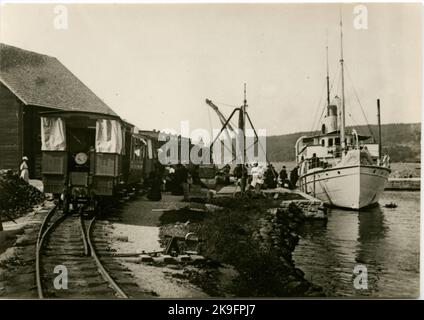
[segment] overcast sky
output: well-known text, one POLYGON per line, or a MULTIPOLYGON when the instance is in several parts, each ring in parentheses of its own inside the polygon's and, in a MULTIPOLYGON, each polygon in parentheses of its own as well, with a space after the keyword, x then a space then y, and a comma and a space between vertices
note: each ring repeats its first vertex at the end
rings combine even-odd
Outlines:
MULTIPOLYGON (((282 4, 260 5, 225 4, 153 5, 144 4, 120 5, 105 4, 77 5, 66 4, 68 11, 68 29, 54 29, 54 6, 38 4, 27 5, 8 4, 1 6, 0 40, 4 43, 56 57, 123 118, 143 129, 179 128, 181 120, 190 120, 190 129, 220 127, 217 117, 204 102, 205 97, 215 101, 224 113, 229 115, 231 107, 221 104, 240 105, 243 99, 243 83, 247 83, 248 110, 257 128, 265 128, 269 136, 312 129, 319 103, 325 88, 325 52, 327 29, 330 60, 330 77, 334 84, 332 95, 337 94, 340 47, 339 40, 339 4, 282 4)), ((355 88, 370 123, 376 123, 376 98, 382 99, 382 123, 403 122, 419 122, 421 118, 421 4, 368 4, 368 30, 358 30, 353 27, 354 4, 343 4, 344 38, 344 53, 347 70, 346 81, 348 124, 364 124, 364 118, 354 94, 355 88)))

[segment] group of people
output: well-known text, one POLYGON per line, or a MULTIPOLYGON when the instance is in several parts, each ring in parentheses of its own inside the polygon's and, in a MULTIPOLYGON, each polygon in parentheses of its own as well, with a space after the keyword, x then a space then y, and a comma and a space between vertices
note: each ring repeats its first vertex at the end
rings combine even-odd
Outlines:
POLYGON ((194 183, 195 184, 201 184, 199 176, 199 166, 191 165, 186 166, 182 164, 179 164, 165 167, 158 163, 157 163, 154 170, 150 174, 147 183, 150 187, 147 196, 149 200, 156 201, 161 200, 161 192, 164 191, 171 192, 172 195, 183 195, 185 200, 189 200, 189 194, 194 183))
POLYGON ((277 172, 272 164, 268 164, 266 169, 261 165, 256 162, 251 165, 250 171, 248 165, 242 166, 236 166, 233 172, 237 184, 241 184, 241 179, 244 172, 247 176, 247 181, 249 188, 253 189, 257 194, 261 189, 274 188, 280 186, 291 189, 295 188, 298 178, 298 168, 297 166, 292 169, 289 176, 285 165, 278 174, 277 172))
POLYGON ((283 166, 279 174, 279 185, 286 188, 293 189, 295 188, 297 181, 299 177, 298 170, 298 166, 295 166, 290 172, 290 178, 288 175, 286 168, 286 166, 283 166))

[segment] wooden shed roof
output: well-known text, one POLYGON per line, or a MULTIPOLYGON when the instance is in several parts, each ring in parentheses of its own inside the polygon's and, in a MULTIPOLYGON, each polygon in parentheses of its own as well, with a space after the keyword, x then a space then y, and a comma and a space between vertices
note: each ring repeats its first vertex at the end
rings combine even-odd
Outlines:
POLYGON ((24 104, 51 108, 69 111, 85 111, 113 115, 118 115, 98 97, 56 58, 0 43, 0 81, 14 93, 24 104))

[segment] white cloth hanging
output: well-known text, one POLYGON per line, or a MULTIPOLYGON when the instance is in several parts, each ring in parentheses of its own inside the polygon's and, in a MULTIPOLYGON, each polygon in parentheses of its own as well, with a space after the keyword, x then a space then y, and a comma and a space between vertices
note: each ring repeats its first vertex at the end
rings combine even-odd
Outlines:
POLYGON ((153 159, 153 149, 152 142, 149 138, 147 141, 148 160, 149 159, 153 159))
POLYGON ((41 117, 41 133, 42 151, 65 151, 66 147, 66 141, 65 126, 62 119, 58 117, 41 117))
POLYGON ((116 153, 121 154, 123 150, 123 137, 121 125, 118 121, 114 120, 106 119, 98 119, 96 122, 96 152, 103 153, 116 153))

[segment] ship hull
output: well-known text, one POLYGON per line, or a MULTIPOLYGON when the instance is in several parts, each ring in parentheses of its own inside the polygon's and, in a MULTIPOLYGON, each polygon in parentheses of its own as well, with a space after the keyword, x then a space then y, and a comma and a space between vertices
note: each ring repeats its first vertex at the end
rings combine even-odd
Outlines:
POLYGON ((356 166, 339 167, 335 167, 328 169, 322 169, 302 175, 299 179, 300 189, 304 192, 314 196, 319 199, 332 206, 356 210, 362 209, 377 204, 388 180, 390 169, 378 166, 374 166, 354 165, 356 166))

